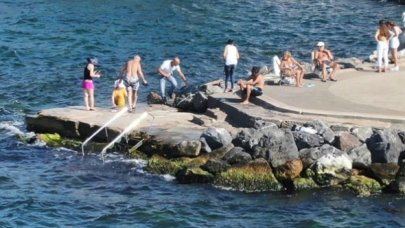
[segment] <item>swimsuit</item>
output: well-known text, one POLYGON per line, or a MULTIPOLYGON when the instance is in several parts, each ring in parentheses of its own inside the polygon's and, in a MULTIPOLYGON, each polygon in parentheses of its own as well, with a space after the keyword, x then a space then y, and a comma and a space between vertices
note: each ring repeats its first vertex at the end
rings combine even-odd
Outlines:
POLYGON ((259 87, 253 87, 251 93, 252 96, 259 96, 263 94, 263 92, 261 88, 259 87))
POLYGON ((95 88, 94 84, 92 80, 83 80, 82 87, 84 89, 93 89, 95 88))
POLYGON ((136 91, 138 90, 140 85, 138 76, 133 77, 127 76, 126 77, 124 80, 124 83, 127 88, 132 87, 132 90, 136 91))
MULTIPOLYGON (((250 94, 251 95, 255 97, 257 97, 263 94, 262 88, 258 87, 255 87, 255 85, 252 89, 252 90, 250 94)), ((246 90, 244 90, 244 93, 246 93, 246 90)))
POLYGON ((88 69, 88 65, 90 64, 87 64, 84 70, 84 74, 82 86, 83 89, 94 89, 94 87, 95 87, 91 76, 90 75, 90 70, 88 69))

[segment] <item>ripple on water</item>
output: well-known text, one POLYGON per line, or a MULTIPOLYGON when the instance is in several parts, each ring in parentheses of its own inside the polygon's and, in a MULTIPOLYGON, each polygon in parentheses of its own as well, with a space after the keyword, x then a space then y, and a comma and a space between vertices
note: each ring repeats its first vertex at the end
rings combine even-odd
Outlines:
POLYGON ((398 22, 405 7, 394 4, 367 0, 316 1, 308 0, 296 2, 280 0, 266 1, 161 1, 117 1, 107 0, 93 8, 94 1, 62 1, 23 0, 0 2, 2 26, 0 30, 1 93, 0 98, 0 120, 12 123, 0 129, 0 227, 37 226, 71 226, 75 227, 114 226, 149 226, 224 227, 262 227, 273 226, 322 227, 326 226, 351 227, 404 227, 404 197, 380 196, 373 198, 358 198, 348 193, 318 190, 291 195, 276 193, 243 193, 202 185, 178 185, 172 176, 159 176, 146 173, 144 162, 127 160, 115 154, 109 155, 104 164, 97 155, 82 156, 74 152, 40 146, 23 146, 12 136, 25 126, 13 124, 13 119, 22 120, 26 113, 34 114, 40 109, 58 106, 82 105, 81 78, 86 56, 95 55, 100 59, 103 76, 95 82, 97 106, 109 107, 112 84, 124 62, 136 53, 143 55, 143 67, 150 83, 148 89, 141 88, 140 100, 144 101, 148 91, 160 89, 156 69, 164 59, 179 55, 182 59, 182 68, 193 83, 197 84, 223 77, 222 54, 224 44, 229 37, 234 39, 241 53, 241 59, 235 74, 235 79, 243 77, 252 65, 270 65, 271 56, 289 48, 299 60, 308 61, 310 52, 318 40, 324 40, 337 57, 368 56, 375 47, 373 36, 377 20, 388 15, 398 22))

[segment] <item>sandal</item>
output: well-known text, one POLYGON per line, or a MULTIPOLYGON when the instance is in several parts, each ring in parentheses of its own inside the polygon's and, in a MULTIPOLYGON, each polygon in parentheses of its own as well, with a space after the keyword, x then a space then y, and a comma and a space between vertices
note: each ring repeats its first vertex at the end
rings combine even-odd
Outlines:
POLYGON ((334 82, 338 82, 336 81, 338 80, 331 78, 329 80, 334 82))

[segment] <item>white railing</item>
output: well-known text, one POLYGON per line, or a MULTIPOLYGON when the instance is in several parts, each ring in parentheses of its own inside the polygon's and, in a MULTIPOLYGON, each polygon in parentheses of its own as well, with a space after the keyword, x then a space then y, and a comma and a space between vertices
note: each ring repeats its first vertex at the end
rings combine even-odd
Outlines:
POLYGON ((107 149, 111 148, 114 144, 130 131, 138 125, 148 116, 148 113, 146 111, 144 112, 128 126, 125 128, 123 132, 119 135, 111 142, 106 146, 105 146, 101 152, 101 155, 104 162, 104 154, 106 153, 107 149))
POLYGON ((128 108, 129 107, 124 107, 124 108, 114 115, 113 118, 112 118, 101 127, 89 137, 82 143, 82 154, 84 157, 84 146, 94 137, 102 130, 108 126, 110 124, 117 119, 122 115, 127 112, 128 108))

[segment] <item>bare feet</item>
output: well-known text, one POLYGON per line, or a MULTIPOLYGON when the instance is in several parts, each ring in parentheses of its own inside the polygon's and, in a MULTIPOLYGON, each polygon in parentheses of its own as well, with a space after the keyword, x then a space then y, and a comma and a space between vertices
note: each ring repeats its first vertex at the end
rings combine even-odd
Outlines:
POLYGON ((247 100, 245 100, 240 103, 244 105, 246 104, 249 104, 249 101, 247 100))

